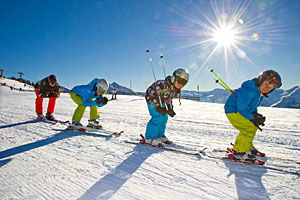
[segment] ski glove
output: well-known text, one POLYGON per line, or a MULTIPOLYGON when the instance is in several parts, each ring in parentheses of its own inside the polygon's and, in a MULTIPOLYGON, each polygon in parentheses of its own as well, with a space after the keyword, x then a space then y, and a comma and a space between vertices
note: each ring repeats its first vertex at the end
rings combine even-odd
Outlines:
POLYGON ((166 110, 167 109, 159 106, 157 106, 155 107, 156 111, 157 111, 163 115, 165 115, 169 112, 166 110))
POLYGON ((106 105, 108 101, 109 100, 105 97, 99 97, 101 98, 97 98, 96 101, 97 104, 102 104, 106 105))
POLYGON ((169 116, 172 117, 174 117, 176 114, 173 109, 170 109, 167 111, 169 116))
POLYGON ((253 115, 253 119, 251 120, 255 125, 259 126, 260 125, 264 126, 265 124, 264 123, 266 119, 267 118, 262 115, 258 113, 252 113, 253 115))

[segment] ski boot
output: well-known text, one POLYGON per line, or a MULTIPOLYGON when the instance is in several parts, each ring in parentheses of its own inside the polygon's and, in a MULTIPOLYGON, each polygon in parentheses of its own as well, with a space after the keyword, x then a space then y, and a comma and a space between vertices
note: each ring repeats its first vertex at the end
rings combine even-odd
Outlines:
POLYGON ((85 132, 88 130, 82 126, 84 125, 81 124, 81 123, 74 120, 72 120, 72 124, 69 125, 67 129, 68 130, 77 130, 85 132))
POLYGON ((91 120, 93 119, 89 119, 88 122, 89 122, 87 126, 93 128, 97 129, 101 129, 102 127, 103 126, 98 123, 100 122, 95 119, 91 120))
POLYGON ((53 115, 53 113, 47 113, 46 115, 46 119, 50 121, 56 121, 56 120, 53 115))
POLYGON ((157 139, 160 139, 162 143, 167 144, 172 144, 174 143, 165 136, 162 137, 157 139))
POLYGON ((37 119, 40 120, 46 120, 45 116, 42 114, 37 114, 37 119))
POLYGON ((261 165, 263 165, 265 162, 258 159, 257 158, 256 156, 251 153, 251 151, 247 152, 243 152, 243 153, 235 151, 233 151, 233 153, 228 155, 229 158, 243 162, 256 164, 261 165))
POLYGON ((251 151, 251 154, 261 157, 265 157, 265 153, 263 153, 259 151, 254 147, 252 147, 250 151, 251 151))
MULTIPOLYGON (((253 147, 250 149, 251 153, 252 154, 256 156, 263 157, 265 157, 265 153, 263 153, 259 151, 254 147, 253 147)), ((233 148, 227 148, 227 150, 231 152, 232 154, 233 152, 233 148)), ((233 145, 235 144, 231 143, 232 146, 235 146, 233 145)))
POLYGON ((145 143, 150 145, 153 146, 158 147, 162 147, 163 145, 160 139, 161 138, 156 138, 152 139, 146 139, 145 143))

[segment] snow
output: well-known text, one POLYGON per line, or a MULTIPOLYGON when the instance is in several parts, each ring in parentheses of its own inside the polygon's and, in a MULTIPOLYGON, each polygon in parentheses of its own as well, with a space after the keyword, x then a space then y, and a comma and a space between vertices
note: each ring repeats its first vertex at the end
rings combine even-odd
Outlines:
POLYGON ((9 79, 2 77, 0 77, 0 84, 6 84, 6 86, 8 86, 18 90, 18 89, 22 88, 21 89, 28 91, 34 91, 34 87, 25 83, 22 83, 18 81, 9 79))
MULTIPOLYGON (((124 199, 225 199, 300 199, 300 180, 298 175, 239 163, 209 158, 205 156, 197 156, 181 154, 150 147, 125 143, 126 139, 137 140, 140 134, 144 134, 146 125, 150 117, 143 97, 118 95, 118 100, 109 102, 107 106, 100 108, 101 122, 105 128, 116 131, 125 130, 124 136, 114 138, 106 138, 61 131, 54 131, 53 128, 64 128, 66 125, 34 121, 35 115, 34 109, 35 94, 31 92, 12 91, 7 87, 0 87, 0 184, 0 199, 111 199, 115 200, 124 199)), ((174 100, 176 116, 168 121, 166 135, 177 144, 185 146, 190 145, 192 149, 214 148, 223 149, 230 146, 230 141, 234 142, 237 132, 229 123, 224 113, 223 104, 197 102, 183 99, 180 107, 177 99, 174 100)), ((271 157, 285 157, 299 160, 300 156, 299 138, 300 132, 300 110, 282 108, 260 107, 259 112, 266 116, 267 120, 262 132, 258 131, 254 141, 256 147, 271 157)), ((55 117, 62 120, 71 120, 76 105, 70 98, 68 94, 63 93, 57 101, 55 112, 55 117)), ((279 166, 285 166, 299 169, 299 164, 277 161, 279 166)), ((82 123, 86 124, 89 117, 89 107, 82 118, 82 123)), ((44 99, 44 109, 46 111, 48 100, 44 99)))

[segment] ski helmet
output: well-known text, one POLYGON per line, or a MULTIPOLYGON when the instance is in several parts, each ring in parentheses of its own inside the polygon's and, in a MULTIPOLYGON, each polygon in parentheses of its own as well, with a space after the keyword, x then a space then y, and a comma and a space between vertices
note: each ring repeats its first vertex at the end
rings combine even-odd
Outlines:
POLYGON ((103 93, 107 92, 108 88, 109 88, 109 84, 108 81, 107 81, 104 79, 100 79, 96 84, 96 88, 99 89, 100 92, 105 92, 103 93))
POLYGON ((275 71, 273 70, 268 70, 263 72, 259 75, 258 80, 258 86, 259 86, 266 80, 267 80, 275 86, 275 88, 280 88, 282 84, 280 75, 275 71))
POLYGON ((57 77, 54 75, 50 75, 48 78, 48 80, 49 84, 53 85, 57 83, 57 77))
POLYGON ((186 85, 189 80, 189 74, 187 70, 180 68, 174 71, 172 76, 171 77, 171 81, 172 83, 179 82, 177 83, 184 85, 182 86, 186 85))

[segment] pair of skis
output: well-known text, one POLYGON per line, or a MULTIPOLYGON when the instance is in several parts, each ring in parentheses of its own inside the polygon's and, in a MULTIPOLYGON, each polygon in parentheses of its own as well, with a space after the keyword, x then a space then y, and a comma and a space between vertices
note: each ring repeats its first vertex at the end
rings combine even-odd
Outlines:
MULTIPOLYGON (((207 151, 207 147, 201 150, 188 150, 188 148, 183 146, 175 145, 177 144, 168 145, 164 144, 159 146, 154 146, 150 144, 146 143, 142 140, 139 141, 135 140, 125 140, 126 143, 134 144, 138 145, 142 145, 150 147, 159 148, 163 150, 186 154, 189 155, 206 156, 208 158, 215 159, 219 159, 233 162, 237 162, 245 164, 252 165, 268 169, 280 171, 287 172, 298 175, 300 175, 300 171, 299 169, 283 167, 274 165, 268 165, 270 164, 263 162, 265 161, 257 162, 249 161, 233 159, 231 156, 227 156, 233 154, 228 150, 229 149, 225 150, 214 149, 210 151, 207 151), (221 152, 222 156, 217 155, 221 152), (224 153, 229 154, 224 156, 224 153)), ((299 160, 288 159, 275 157, 271 157, 272 160, 278 160, 287 162, 291 162, 296 164, 300 164, 299 160)))
MULTIPOLYGON (((255 163, 242 160, 233 159, 227 156, 219 156, 218 157, 217 152, 230 153, 228 150, 221 150, 213 149, 213 151, 205 153, 205 155, 209 158, 215 159, 219 159, 233 162, 237 162, 249 165, 254 165, 254 166, 268 169, 273 170, 291 173, 299 176, 300 174, 300 170, 295 168, 284 167, 270 164, 267 162, 263 164, 257 164, 255 163)), ((299 161, 291 159, 289 159, 273 157, 273 159, 279 160, 282 161, 291 162, 297 164, 299 164, 299 161)), ((228 154, 231 155, 233 154, 228 154)))
POLYGON ((69 126, 66 128, 53 128, 53 130, 58 131, 64 131, 68 132, 84 134, 89 135, 105 137, 113 137, 120 136, 125 132, 123 131, 113 131, 104 129, 102 126, 100 126, 96 128, 91 127, 87 126, 85 126, 79 129, 74 129, 69 126))
POLYGON ((161 143, 157 146, 146 143, 146 141, 145 137, 141 134, 140 133, 141 138, 142 139, 138 141, 136 140, 125 140, 126 143, 137 144, 145 145, 146 146, 150 146, 155 148, 159 148, 165 150, 172 151, 185 154, 192 155, 200 155, 201 152, 205 152, 203 151, 206 149, 198 151, 188 150, 184 147, 179 145, 177 145, 173 143, 169 144, 161 143))
MULTIPOLYGON (((281 161, 290 162, 297 164, 300 164, 300 160, 298 160, 286 158, 277 157, 267 156, 267 160, 273 160, 273 161, 277 160, 281 161)), ((227 150, 221 149, 213 149, 212 152, 220 152, 227 153, 229 153, 227 154, 232 153, 231 149, 227 148, 227 150)))
POLYGON ((170 151, 186 154, 191 155, 200 155, 200 154, 202 150, 198 151, 195 151, 184 149, 177 147, 178 146, 174 144, 170 145, 164 145, 156 146, 143 142, 135 140, 125 140, 126 143, 134 144, 138 144, 151 147, 157 148, 170 151))
POLYGON ((70 127, 71 122, 68 120, 65 121, 56 119, 54 120, 49 120, 45 119, 45 120, 40 119, 36 119, 42 122, 53 123, 53 125, 60 123, 61 124, 66 124, 69 126, 66 128, 51 128, 55 131, 63 131, 75 133, 98 136, 107 137, 119 136, 125 132, 123 131, 112 131, 104 129, 102 128, 104 127, 100 126, 96 128, 85 126, 79 129, 70 128, 71 126, 70 127))

